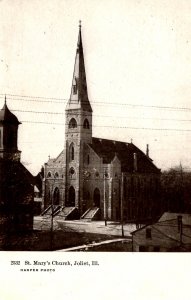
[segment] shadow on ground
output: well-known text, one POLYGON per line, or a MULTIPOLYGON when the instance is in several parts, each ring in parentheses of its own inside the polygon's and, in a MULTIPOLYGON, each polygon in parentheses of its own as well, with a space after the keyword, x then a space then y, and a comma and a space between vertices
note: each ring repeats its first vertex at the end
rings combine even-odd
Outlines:
MULTIPOLYGON (((1 250, 6 251, 52 251, 74 247, 84 245, 95 243, 107 240, 111 240, 115 238, 114 236, 90 233, 83 232, 83 233, 71 231, 73 232, 69 232, 57 231, 51 232, 34 230, 29 234, 6 235, 2 240, 1 250)), ((117 244, 115 243, 111 245, 104 245, 96 246, 90 250, 82 250, 85 251, 132 251, 129 243, 124 243, 117 244)))

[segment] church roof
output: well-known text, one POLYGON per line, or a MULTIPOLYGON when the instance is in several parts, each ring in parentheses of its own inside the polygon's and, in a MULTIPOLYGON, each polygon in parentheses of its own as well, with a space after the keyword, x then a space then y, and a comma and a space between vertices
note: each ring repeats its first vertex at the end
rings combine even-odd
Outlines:
POLYGON ((6 103, 6 97, 5 99, 5 103, 3 107, 0 111, 0 123, 7 123, 18 124, 16 125, 21 124, 18 120, 16 116, 10 111, 6 103))
POLYGON ((26 168, 21 162, 10 160, 5 160, 0 158, 0 185, 6 184, 14 187, 14 185, 16 186, 17 184, 22 183, 27 181, 29 184, 33 185, 35 184, 35 180, 34 177, 26 168))
MULTIPOLYGON (((11 212, 12 208, 16 209, 15 205, 21 205, 30 204, 33 197, 34 187, 35 181, 33 175, 19 162, 11 160, 0 159, 0 206, 5 205, 11 212)), ((31 207, 29 212, 32 213, 31 207)))
POLYGON ((116 155, 121 162, 122 171, 125 172, 133 172, 134 170, 134 153, 138 154, 137 155, 137 170, 138 172, 147 173, 159 173, 160 171, 153 163, 151 159, 147 156, 138 148, 132 143, 128 143, 117 141, 105 139, 96 138, 92 137, 92 143, 88 145, 97 153, 99 157, 103 158, 103 163, 111 163, 111 162, 116 155))
POLYGON ((74 69, 73 76, 71 92, 70 98, 67 104, 66 109, 66 110, 73 109, 81 109, 84 111, 92 112, 92 110, 88 97, 87 87, 86 76, 84 59, 83 48, 81 30, 81 23, 79 26, 79 31, 77 47, 76 54, 74 69))

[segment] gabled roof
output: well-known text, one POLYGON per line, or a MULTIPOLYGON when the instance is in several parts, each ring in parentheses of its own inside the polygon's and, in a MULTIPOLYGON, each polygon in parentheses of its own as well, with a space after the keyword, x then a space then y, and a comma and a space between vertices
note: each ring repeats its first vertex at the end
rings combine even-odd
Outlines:
POLYGON ((32 185, 33 185, 35 184, 35 180, 33 175, 29 172, 21 162, 9 160, 0 159, 0 185, 6 182, 11 184, 12 180, 13 182, 17 182, 26 181, 32 185))
POLYGON ((25 175, 29 182, 33 185, 35 184, 35 179, 34 177, 26 167, 20 162, 19 163, 19 168, 21 172, 25 175))
MULTIPOLYGON (((142 244, 144 244, 143 235, 144 235, 147 228, 151 228, 152 232, 152 236, 151 243, 152 245, 156 244, 165 247, 170 248, 168 249, 173 248, 173 251, 178 250, 185 251, 189 249, 190 252, 191 246, 191 215, 186 214, 179 214, 179 213, 174 214, 164 213, 162 217, 161 217, 159 221, 153 224, 144 226, 143 227, 132 232, 131 233, 131 234, 136 236, 136 235, 140 236, 141 234, 141 238, 142 244), (182 216, 182 239, 180 243, 180 231, 177 218, 178 216, 182 216), (185 215, 188 217, 185 220, 184 218, 185 215), (170 241, 174 243, 173 244, 168 242, 170 241), (186 223, 183 222, 186 220, 186 223)), ((145 236, 145 243, 149 244, 149 239, 148 241, 145 236)))
POLYGON ((132 143, 128 143, 112 140, 96 138, 92 137, 92 143, 88 145, 93 149, 100 158, 103 158, 103 163, 107 163, 105 164, 111 163, 111 162, 116 155, 121 162, 122 171, 125 172, 133 172, 134 170, 134 153, 138 154, 137 155, 137 172, 148 173, 160 173, 160 170, 153 164, 151 159, 147 156, 138 148, 132 143))
POLYGON ((178 216, 182 216, 182 221, 184 225, 190 225, 191 227, 191 214, 179 213, 177 213, 165 212, 160 218, 158 222, 161 222, 175 220, 176 218, 176 221, 178 216))
MULTIPOLYGON (((179 242, 180 238, 180 233, 178 229, 178 224, 177 219, 173 219, 175 220, 167 220, 163 222, 158 222, 152 225, 151 227, 156 230, 157 230, 164 235, 164 239, 166 237, 172 239, 173 239, 179 242)), ((191 244, 191 238, 190 234, 191 228, 187 226, 183 223, 182 226, 182 242, 186 244, 188 243, 191 244)))
POLYGON ((55 158, 49 158, 48 162, 46 163, 49 165, 51 165, 55 163, 63 163, 64 161, 65 150, 62 150, 59 155, 55 158))

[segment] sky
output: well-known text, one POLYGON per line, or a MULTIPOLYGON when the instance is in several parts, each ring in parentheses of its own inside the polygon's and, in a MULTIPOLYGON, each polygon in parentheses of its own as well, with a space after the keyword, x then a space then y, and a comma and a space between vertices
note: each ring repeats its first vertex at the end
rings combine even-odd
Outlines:
POLYGON ((183 168, 190 170, 191 166, 191 105, 190 101, 191 91, 191 0, 150 1, 146 0, 36 0, 0 0, 0 108, 4 103, 4 97, 6 93, 8 106, 22 123, 19 128, 18 147, 22 152, 21 161, 34 175, 38 173, 42 165, 48 160, 48 155, 52 158, 57 157, 64 147, 65 135, 65 107, 70 94, 77 41, 79 20, 82 20, 82 34, 89 99, 93 109, 93 136, 129 142, 132 140, 135 145, 145 152, 149 143, 150 155, 157 167, 163 170, 182 164, 183 168))

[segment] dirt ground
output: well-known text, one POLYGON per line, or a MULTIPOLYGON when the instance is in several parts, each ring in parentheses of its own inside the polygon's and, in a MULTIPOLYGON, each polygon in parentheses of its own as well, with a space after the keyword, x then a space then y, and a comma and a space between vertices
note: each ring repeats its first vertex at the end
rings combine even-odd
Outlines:
POLYGON ((11 235, 4 237, 2 245, 1 250, 8 251, 51 251, 73 247, 78 246, 91 244, 91 243, 114 239, 114 237, 112 236, 96 234, 88 233, 71 232, 55 231, 53 233, 45 231, 34 231, 29 234, 11 235))

